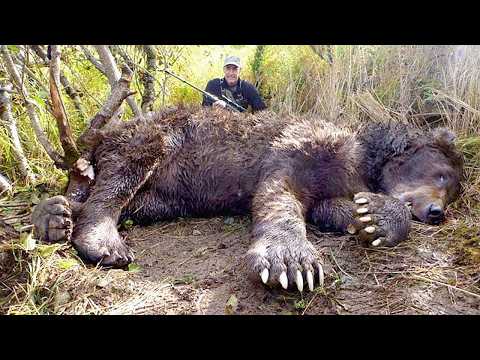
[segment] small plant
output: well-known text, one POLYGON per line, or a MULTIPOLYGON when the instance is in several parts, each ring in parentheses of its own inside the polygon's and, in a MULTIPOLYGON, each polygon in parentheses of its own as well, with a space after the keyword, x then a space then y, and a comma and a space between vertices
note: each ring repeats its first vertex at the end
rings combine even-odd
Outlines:
POLYGON ((301 299, 294 302, 294 307, 297 311, 302 310, 304 310, 306 308, 307 304, 305 300, 306 299, 301 299))

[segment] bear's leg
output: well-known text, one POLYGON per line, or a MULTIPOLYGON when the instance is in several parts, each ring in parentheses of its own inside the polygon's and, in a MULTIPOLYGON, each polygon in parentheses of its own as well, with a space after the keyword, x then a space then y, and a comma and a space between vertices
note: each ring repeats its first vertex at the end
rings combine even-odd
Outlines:
POLYGON ((365 226, 363 224, 358 218, 356 211, 358 209, 358 205, 354 203, 351 199, 341 197, 337 198, 321 200, 316 204, 312 208, 308 215, 308 221, 317 226, 323 231, 346 233, 347 232, 353 233, 365 226))
POLYGON ((294 191, 289 185, 287 178, 280 175, 273 175, 260 183, 253 201, 253 224, 252 233, 253 243, 247 253, 246 259, 253 273, 259 275, 264 283, 276 284, 279 282, 285 290, 289 285, 296 283, 298 290, 303 291, 304 276, 311 291, 314 287, 314 275, 318 273, 319 281, 322 286, 324 276, 322 262, 319 255, 313 245, 306 239, 305 208, 296 196, 294 191))
POLYGON ((82 208, 73 229, 72 242, 79 253, 85 260, 96 263, 101 262, 102 265, 111 266, 123 266, 134 260, 133 254, 121 238, 116 227, 122 208, 126 206, 141 186, 148 180, 156 166, 157 162, 150 154, 143 156, 139 153, 139 158, 135 161, 111 161, 102 165, 101 171, 97 174, 96 183, 89 197, 82 208))

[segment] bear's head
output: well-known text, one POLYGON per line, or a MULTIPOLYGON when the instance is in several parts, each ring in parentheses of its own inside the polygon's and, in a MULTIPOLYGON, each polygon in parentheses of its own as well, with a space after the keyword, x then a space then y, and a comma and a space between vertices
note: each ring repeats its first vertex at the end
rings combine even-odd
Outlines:
POLYGON ((409 147, 401 154, 386 162, 382 170, 382 187, 386 193, 410 205, 413 216, 419 220, 431 224, 440 224, 444 219, 444 213, 446 206, 457 198, 460 192, 460 183, 463 176, 463 156, 455 147, 454 142, 455 136, 451 131, 444 128, 439 128, 432 131, 425 136, 412 140, 409 147))

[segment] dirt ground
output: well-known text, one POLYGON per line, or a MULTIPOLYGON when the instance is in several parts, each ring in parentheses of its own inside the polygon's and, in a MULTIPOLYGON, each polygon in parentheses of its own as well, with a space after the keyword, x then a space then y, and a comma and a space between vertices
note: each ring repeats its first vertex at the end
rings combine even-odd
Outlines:
POLYGON ((324 288, 317 287, 314 292, 287 291, 263 286, 259 277, 251 280, 243 260, 249 245, 250 217, 219 217, 207 219, 180 219, 147 227, 134 227, 121 232, 135 252, 136 261, 127 271, 120 269, 99 269, 76 260, 75 252, 70 245, 38 245, 34 250, 13 252, 8 250, 21 228, 28 229, 30 208, 26 201, 22 207, 18 204, 7 214, 1 213, 0 240, 4 250, 0 252, 0 313, 17 314, 290 314, 480 314, 480 264, 465 261, 458 251, 456 230, 466 228, 460 236, 466 237, 471 230, 473 238, 478 239, 478 226, 462 227, 455 223, 462 215, 450 216, 447 225, 436 226, 414 223, 409 239, 395 248, 365 248, 358 244, 355 237, 321 233, 312 226, 308 226, 308 238, 324 255, 326 276, 324 288))
MULTIPOLYGON (((313 292, 300 293, 268 288, 259 281, 252 281, 243 262, 243 257, 249 247, 249 217, 220 217, 211 219, 184 219, 143 228, 138 227, 123 233, 134 250, 141 270, 129 275, 126 283, 124 274, 111 283, 121 287, 121 282, 128 284, 128 296, 117 300, 104 312, 112 314, 126 313, 131 314, 258 314, 480 314, 480 274, 477 266, 457 264, 458 257, 448 252, 450 248, 448 243, 439 244, 434 235, 439 231, 439 227, 416 224, 410 240, 394 248, 366 249, 356 242, 355 237, 321 233, 309 225, 308 238, 324 254, 326 275, 324 289, 318 288, 313 292)), ((121 274, 121 270, 110 270, 113 280, 113 274, 121 274)))

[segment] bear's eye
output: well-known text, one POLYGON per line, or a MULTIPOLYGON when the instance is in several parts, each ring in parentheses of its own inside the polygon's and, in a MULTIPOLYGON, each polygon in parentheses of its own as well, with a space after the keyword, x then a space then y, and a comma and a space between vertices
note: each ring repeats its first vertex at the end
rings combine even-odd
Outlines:
POLYGON ((445 183, 446 179, 445 175, 439 175, 438 180, 439 178, 439 182, 442 184, 445 183))

